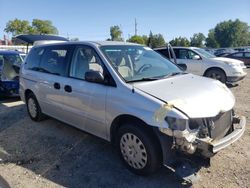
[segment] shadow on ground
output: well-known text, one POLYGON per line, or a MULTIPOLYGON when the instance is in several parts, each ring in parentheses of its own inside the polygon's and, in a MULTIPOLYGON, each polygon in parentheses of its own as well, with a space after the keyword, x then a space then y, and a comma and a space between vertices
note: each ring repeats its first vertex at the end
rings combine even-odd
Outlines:
MULTIPOLYGON (((137 187, 187 187, 191 185, 183 185, 179 179, 169 170, 165 168, 160 169, 158 173, 148 177, 143 177, 137 176, 129 172, 122 164, 113 146, 105 141, 53 119, 50 118, 44 121, 38 123, 30 120, 26 112, 25 105, 23 104, 16 107, 8 107, 12 108, 11 112, 0 113, 0 157, 2 160, 1 165, 15 164, 35 173, 35 174, 52 182, 61 186, 70 187, 106 187, 110 188, 115 187, 131 187, 129 188, 137 187)), ((0 105, 0 110, 5 107, 0 105)))

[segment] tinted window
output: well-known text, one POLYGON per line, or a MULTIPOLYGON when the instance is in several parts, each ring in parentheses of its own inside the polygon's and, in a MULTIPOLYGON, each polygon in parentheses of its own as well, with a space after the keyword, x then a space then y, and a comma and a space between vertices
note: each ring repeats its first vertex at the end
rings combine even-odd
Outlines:
POLYGON ((70 76, 75 78, 84 79, 85 77, 85 73, 92 70, 94 71, 98 71, 104 74, 103 69, 104 71, 104 67, 99 57, 95 51, 95 50, 90 47, 86 46, 82 46, 77 48, 76 48, 71 66, 70 72, 70 76))
POLYGON ((34 70, 38 70, 39 68, 39 64, 42 56, 45 50, 43 49, 45 48, 33 48, 30 52, 26 59, 25 66, 26 69, 34 70))
POLYGON ((169 58, 169 53, 167 49, 160 49, 155 51, 159 53, 162 55, 167 58, 169 58))
POLYGON ((250 58, 250 52, 246 52, 245 55, 245 57, 250 58))
POLYGON ((234 53, 236 54, 232 54, 232 57, 243 57, 243 53, 234 53))
POLYGON ((47 48, 46 49, 44 53, 40 64, 39 71, 47 73, 54 74, 58 75, 65 76, 67 75, 67 71, 68 61, 70 53, 70 46, 56 46, 47 48))

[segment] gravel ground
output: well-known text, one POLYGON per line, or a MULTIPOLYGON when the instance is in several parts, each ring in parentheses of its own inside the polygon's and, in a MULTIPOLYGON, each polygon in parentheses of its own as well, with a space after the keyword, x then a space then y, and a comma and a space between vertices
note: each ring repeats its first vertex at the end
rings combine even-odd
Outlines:
MULTIPOLYGON (((69 126, 54 119, 48 119, 38 123, 31 121, 27 114, 25 106, 19 99, 9 99, 4 101, 0 101, 0 175, 9 183, 11 187, 23 187, 27 188, 32 187, 38 188, 51 187, 102 187, 113 188, 131 187, 142 188, 153 187, 189 187, 192 185, 185 185, 176 177, 174 173, 165 168, 160 169, 158 173, 148 177, 140 177, 133 174, 125 169, 113 147, 107 142, 69 126)), ((196 188, 207 187, 250 187, 250 130, 249 126, 250 122, 250 75, 238 84, 239 86, 230 88, 236 96, 236 112, 247 117, 247 128, 243 137, 237 142, 222 151, 212 158, 210 167, 201 169, 199 173, 201 178, 191 186, 196 188)), ((250 74, 250 70, 246 71, 250 74)))

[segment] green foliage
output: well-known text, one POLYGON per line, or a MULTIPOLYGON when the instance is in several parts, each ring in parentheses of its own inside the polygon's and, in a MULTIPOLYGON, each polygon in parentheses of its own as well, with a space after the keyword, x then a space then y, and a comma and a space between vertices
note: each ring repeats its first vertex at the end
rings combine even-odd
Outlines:
POLYGON ((220 47, 232 47, 245 46, 250 45, 250 35, 248 23, 242 22, 238 19, 237 19, 234 21, 231 20, 218 23, 214 29, 214 37, 220 47))
POLYGON ((145 44, 145 42, 142 36, 135 35, 133 36, 126 41, 129 42, 140 44, 145 44))
POLYGON ((190 44, 191 46, 200 47, 204 47, 204 45, 206 37, 205 38, 204 34, 200 33, 196 33, 193 35, 194 36, 190 38, 190 44))
POLYGON ((8 21, 4 30, 4 31, 8 33, 12 33, 13 36, 16 35, 25 33, 23 34, 30 34, 28 33, 32 32, 32 27, 30 26, 28 21, 24 20, 14 19, 15 20, 8 21))
POLYGON ((45 20, 33 19, 32 24, 31 26, 27 20, 23 20, 15 19, 13 20, 8 21, 4 30, 5 32, 10 33, 14 36, 16 35, 23 34, 58 34, 58 32, 57 28, 53 26, 51 21, 47 20, 45 20))
POLYGON ((123 39, 121 35, 122 35, 122 32, 119 26, 117 25, 113 26, 110 27, 110 32, 111 40, 114 41, 123 41, 123 39))
POLYGON ((166 45, 166 43, 162 34, 153 34, 150 30, 150 32, 147 45, 152 48, 162 47, 166 45))
POLYGON ((206 39, 206 47, 217 48, 219 48, 219 45, 215 38, 215 34, 214 29, 210 29, 212 30, 209 30, 208 37, 206 39))
POLYGON ((43 20, 37 19, 33 19, 32 24, 32 28, 33 28, 35 33, 38 34, 58 34, 58 32, 57 28, 53 26, 51 21, 49 20, 43 20))
POLYGON ((190 46, 190 44, 189 40, 185 37, 177 37, 179 38, 175 38, 169 42, 172 46, 181 46, 186 47, 190 46))

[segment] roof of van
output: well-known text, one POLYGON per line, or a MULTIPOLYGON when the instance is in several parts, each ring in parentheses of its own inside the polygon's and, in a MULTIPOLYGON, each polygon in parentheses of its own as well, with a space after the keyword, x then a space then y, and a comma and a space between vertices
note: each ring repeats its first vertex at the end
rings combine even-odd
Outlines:
POLYGON ((113 41, 70 41, 68 42, 59 42, 43 44, 39 45, 40 46, 45 46, 58 45, 73 44, 77 44, 75 45, 80 44, 90 45, 99 46, 104 46, 121 45, 128 45, 139 46, 140 44, 131 43, 127 42, 113 41))
MULTIPOLYGON (((172 46, 173 49, 178 49, 176 48, 185 49, 198 49, 198 47, 190 47, 176 46, 172 46)), ((168 47, 162 47, 158 48, 154 48, 154 50, 158 50, 165 49, 168 47)))

